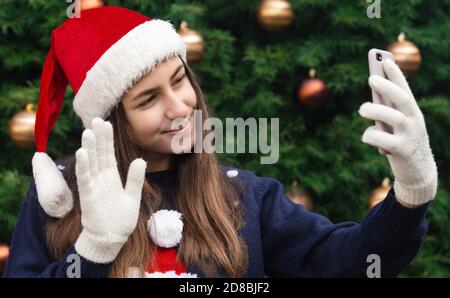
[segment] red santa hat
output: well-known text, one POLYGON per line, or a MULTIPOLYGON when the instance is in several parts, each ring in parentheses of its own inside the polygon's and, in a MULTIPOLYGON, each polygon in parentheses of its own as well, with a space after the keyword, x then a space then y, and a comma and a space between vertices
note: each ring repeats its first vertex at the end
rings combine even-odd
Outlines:
POLYGON ((160 63, 171 57, 179 55, 186 64, 186 47, 181 37, 175 30, 172 24, 162 20, 152 19, 127 9, 113 6, 106 6, 82 11, 80 17, 69 19, 51 33, 51 46, 44 64, 40 85, 40 95, 37 110, 35 129, 35 141, 37 149, 32 161, 33 173, 39 200, 43 208, 52 217, 62 217, 72 209, 72 195, 58 167, 46 153, 48 139, 62 106, 66 85, 70 84, 75 94, 73 105, 75 112, 81 119, 85 128, 91 128, 91 122, 95 117, 106 118, 114 107, 119 103, 124 92, 143 76, 151 71, 160 63))

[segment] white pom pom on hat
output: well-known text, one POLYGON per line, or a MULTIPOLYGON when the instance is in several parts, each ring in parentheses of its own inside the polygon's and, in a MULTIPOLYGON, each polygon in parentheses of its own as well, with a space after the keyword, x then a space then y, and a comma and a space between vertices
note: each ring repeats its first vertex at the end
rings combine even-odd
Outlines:
POLYGON ((32 162, 34 179, 39 202, 44 211, 50 216, 56 218, 63 218, 73 207, 73 199, 72 194, 60 170, 63 165, 56 165, 50 157, 44 152, 36 152, 33 157, 32 162))
POLYGON ((161 247, 168 248, 176 246, 179 244, 182 237, 183 225, 182 219, 182 214, 174 210, 168 210, 164 209, 158 211, 153 214, 147 222, 147 226, 148 232, 153 242, 157 245, 161 247))

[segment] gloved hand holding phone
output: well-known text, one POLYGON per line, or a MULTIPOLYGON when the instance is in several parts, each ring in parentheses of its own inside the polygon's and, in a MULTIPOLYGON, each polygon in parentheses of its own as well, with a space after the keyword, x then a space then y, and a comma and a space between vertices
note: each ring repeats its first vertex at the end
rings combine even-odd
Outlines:
POLYGON ((362 135, 362 141, 385 151, 395 178, 394 187, 396 198, 404 205, 408 207, 419 206, 433 199, 436 195, 438 178, 436 165, 431 149, 423 115, 410 89, 407 81, 402 72, 392 59, 385 59, 380 62, 386 78, 376 74, 369 76, 369 84, 373 91, 380 95, 387 104, 370 102, 363 103, 359 109, 359 114, 364 118, 381 122, 388 125, 392 128, 392 132, 384 130, 381 125, 368 127, 362 135))

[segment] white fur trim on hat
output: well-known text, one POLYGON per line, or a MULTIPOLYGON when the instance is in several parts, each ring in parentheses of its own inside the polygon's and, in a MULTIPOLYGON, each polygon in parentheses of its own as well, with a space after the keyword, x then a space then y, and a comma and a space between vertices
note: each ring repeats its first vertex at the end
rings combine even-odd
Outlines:
POLYGON ((60 218, 66 215, 73 207, 73 199, 72 194, 61 172, 51 158, 46 153, 40 152, 36 152, 33 157, 32 162, 33 174, 35 182, 38 199, 39 202, 44 211, 51 217, 60 218))
POLYGON ((182 214, 174 210, 159 210, 153 214, 150 218, 147 223, 147 228, 150 236, 153 242, 157 245, 161 247, 168 248, 178 245, 182 237, 183 223, 181 219, 182 214))
POLYGON ((85 128, 90 128, 92 119, 99 117, 105 119, 113 108, 119 103, 124 93, 137 81, 143 76, 154 70, 159 63, 174 55, 179 55, 186 63, 186 45, 171 23, 166 21, 154 19, 144 22, 131 30, 108 49, 87 73, 85 78, 74 99, 73 106, 76 113, 81 119, 85 128))

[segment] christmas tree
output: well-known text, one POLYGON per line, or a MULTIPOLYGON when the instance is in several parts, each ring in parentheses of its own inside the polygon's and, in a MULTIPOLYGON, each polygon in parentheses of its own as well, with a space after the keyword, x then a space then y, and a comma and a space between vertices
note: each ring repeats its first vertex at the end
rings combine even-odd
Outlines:
MULTIPOLYGON (((449 0, 382 1, 320 0, 290 0, 293 16, 292 23, 278 31, 267 30, 258 21, 258 8, 262 0, 231 1, 219 0, 190 1, 186 0, 163 1, 111 1, 107 4, 126 7, 153 18, 169 20, 177 27, 184 21, 204 38, 205 48, 199 62, 192 65, 206 94, 206 99, 215 116, 221 118, 280 118, 280 156, 276 164, 260 164, 260 154, 219 154, 222 163, 253 171, 260 176, 271 176, 281 181, 287 188, 296 180, 314 201, 315 211, 328 217, 334 222, 348 220, 361 221, 367 213, 367 201, 371 192, 386 177, 393 179, 387 159, 375 148, 361 142, 362 132, 372 123, 360 117, 357 111, 362 103, 371 99, 368 77, 367 51, 372 48, 386 49, 402 31, 420 50, 422 60, 419 70, 407 77, 413 92, 425 117, 432 148, 439 169, 439 187, 437 195, 428 211, 429 231, 417 257, 400 276, 435 277, 450 276, 450 227, 447 223, 450 212, 450 141, 446 132, 450 127, 450 77, 449 0), (307 79, 310 69, 316 70, 316 76, 327 85, 328 101, 313 109, 298 103, 298 86, 307 79), (378 10, 379 15, 371 15, 378 10)), ((67 10, 70 2, 53 0, 1 0, 0 11, 0 108, 1 112, 0 207, 0 242, 9 243, 14 227, 15 221, 32 176, 31 159, 35 149, 18 147, 11 139, 10 120, 30 102, 37 106, 41 70, 50 42, 50 32, 67 19, 67 10)), ((80 145, 82 125, 72 109, 73 91, 68 88, 62 110, 50 137, 47 152, 56 159, 73 154, 80 145)))

